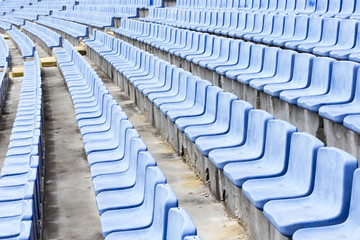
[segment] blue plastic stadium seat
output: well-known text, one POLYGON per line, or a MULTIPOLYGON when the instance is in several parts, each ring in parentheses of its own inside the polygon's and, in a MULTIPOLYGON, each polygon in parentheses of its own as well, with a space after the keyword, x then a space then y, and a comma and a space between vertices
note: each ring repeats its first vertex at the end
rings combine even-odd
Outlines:
POLYGON ((291 50, 284 50, 278 52, 278 55, 276 67, 276 72, 274 76, 268 77, 258 78, 254 79, 249 82, 249 86, 255 89, 260 90, 262 91, 267 84, 283 83, 286 82, 290 81, 295 66, 294 64, 295 52, 291 50))
POLYGON ((168 217, 167 232, 166 239, 178 240, 182 240, 187 236, 197 235, 196 234, 197 230, 191 218, 184 208, 172 208, 169 210, 168 217))
POLYGON ((242 187, 243 183, 247 180, 268 177, 274 177, 284 175, 287 169, 291 135, 298 130, 288 122, 277 120, 269 120, 266 133, 266 137, 263 155, 259 158, 255 159, 245 159, 241 161, 234 161, 225 165, 224 170, 224 175, 238 187, 242 187))
POLYGON ((359 213, 357 206, 359 202, 359 194, 360 192, 358 188, 359 184, 359 175, 360 171, 358 168, 354 173, 353 181, 352 186, 352 190, 350 204, 349 214, 345 222, 337 225, 321 227, 301 229, 295 232, 293 236, 293 240, 323 240, 328 240, 345 239, 352 240, 360 238, 359 229, 357 226, 357 221, 359 213))
POLYGON ((312 52, 317 55, 325 56, 329 56, 331 52, 332 51, 336 50, 349 49, 353 48, 355 44, 356 36, 357 21, 353 20, 341 20, 339 26, 337 41, 332 45, 320 46, 314 48, 312 52))
POLYGON ((251 46, 255 45, 254 44, 247 42, 241 42, 240 44, 240 48, 233 54, 236 55, 232 58, 235 59, 227 65, 217 67, 215 71, 219 74, 221 75, 225 75, 228 71, 239 69, 243 69, 248 67, 250 58, 250 53, 252 49, 251 46))
POLYGON ((263 78, 273 77, 275 75, 277 66, 277 61, 279 53, 280 48, 268 47, 270 48, 265 48, 264 51, 262 62, 262 67, 260 71, 259 72, 257 68, 256 71, 250 71, 242 73, 237 76, 237 81, 248 85, 249 83, 252 79, 263 78))
POLYGON ((21 221, 21 219, 17 218, 0 218, 1 227, 0 230, 0 236, 4 239, 10 239, 23 240, 34 239, 35 236, 32 233, 32 225, 33 225, 31 221, 21 221))
MULTIPOLYGON (((220 93, 224 91, 218 87, 213 86, 209 86, 207 89, 205 106, 205 110, 203 114, 196 116, 185 117, 179 118, 175 121, 175 125, 179 128, 180 131, 184 131, 186 127, 191 126, 196 126, 213 123, 216 119, 216 115, 219 96, 219 92, 220 93)), ((164 105, 169 107, 173 105, 167 105, 163 104, 159 109, 163 109, 164 105)))
POLYGON ((208 124, 201 125, 197 126, 187 126, 184 130, 185 135, 192 141, 195 142, 196 139, 201 136, 209 136, 222 134, 227 132, 229 128, 230 123, 231 107, 233 101, 238 99, 236 96, 230 93, 226 93, 222 92, 224 93, 219 93, 217 106, 216 107, 215 117, 214 121, 208 124))
POLYGON ((352 130, 357 133, 360 133, 360 115, 356 114, 358 115, 350 115, 344 118, 344 126, 352 130))
POLYGON ((262 210, 266 202, 276 199, 288 199, 298 197, 306 196, 310 194, 313 188, 313 182, 315 170, 315 161, 318 149, 324 146, 322 142, 310 134, 304 133, 294 133, 291 138, 288 168, 286 173, 282 176, 262 179, 254 179, 246 181, 242 186, 243 192, 248 199, 259 209, 262 210))
POLYGON ((331 51, 329 55, 332 57, 339 59, 347 60, 351 60, 358 61, 356 56, 359 54, 360 50, 360 29, 359 24, 356 24, 355 35, 355 39, 350 38, 346 40, 343 41, 347 43, 345 46, 340 45, 341 42, 338 41, 338 48, 331 51), (351 41, 353 41, 354 45, 352 46, 350 45, 351 41))
POLYGON ((331 75, 332 67, 334 60, 329 58, 314 58, 312 61, 311 72, 309 78, 310 84, 306 87, 301 89, 297 89, 285 90, 280 93, 280 99, 287 102, 295 105, 297 104, 297 100, 301 97, 316 95, 326 94, 329 88, 331 75))
POLYGON ((138 139, 139 135, 135 129, 131 129, 132 125, 129 127, 128 121, 123 121, 120 132, 121 132, 121 136, 115 138, 115 140, 119 142, 118 148, 96 152, 88 155, 88 161, 90 168, 91 172, 91 176, 94 178, 100 175, 107 174, 116 173, 126 171, 129 166, 130 159, 131 143, 132 139, 138 139))
POLYGON ((318 42, 315 38, 314 41, 306 41, 306 43, 301 44, 298 46, 298 50, 306 52, 312 52, 318 47, 324 47, 329 48, 337 43, 338 36, 339 30, 339 24, 340 20, 335 18, 324 18, 323 21, 323 25, 321 33, 321 37, 318 42))
POLYGON ((276 97, 279 97, 280 93, 285 90, 302 89, 308 86, 310 75, 310 71, 312 66, 312 62, 315 57, 313 55, 307 54, 296 54, 294 59, 293 70, 291 78, 288 82, 280 83, 270 83, 264 86, 264 92, 276 97))
POLYGON ((287 42, 289 41, 302 40, 306 38, 308 30, 308 27, 307 29, 309 19, 308 16, 301 16, 301 15, 295 17, 294 29, 293 30, 291 26, 284 25, 289 29, 286 29, 286 33, 285 33, 279 38, 273 40, 273 44, 275 45, 284 47, 287 42))
POLYGON ((246 135, 246 141, 239 145, 232 147, 212 150, 209 154, 209 159, 218 169, 223 170, 225 165, 231 162, 252 160, 259 159, 263 155, 265 142, 265 135, 268 121, 273 118, 270 114, 264 111, 260 110, 250 110, 248 118, 248 123, 246 135))
POLYGON ((253 31, 248 33, 245 33, 243 36, 244 39, 249 40, 253 40, 254 37, 266 36, 270 34, 271 34, 275 17, 276 15, 272 13, 268 14, 265 14, 263 19, 263 23, 261 23, 261 28, 257 29, 257 31, 253 31))
POLYGON ((286 40, 287 39, 292 38, 295 32, 296 20, 295 16, 293 15, 289 15, 284 17, 284 24, 283 31, 281 35, 276 35, 272 37, 268 38, 265 38, 265 43, 270 43, 277 46, 283 46, 286 40))
MULTIPOLYGON (((288 16, 283 13, 279 13, 276 19, 273 20, 277 22, 274 22, 273 29, 270 35, 269 35, 262 37, 261 42, 267 44, 272 44, 273 40, 274 40, 281 37, 284 33, 287 28, 287 26, 291 27, 288 29, 292 29, 292 28, 294 24, 294 17, 285 17, 288 16)), ((252 39, 256 41, 257 41, 257 38, 252 39)))
POLYGON ((132 187, 135 185, 137 168, 138 156, 138 152, 146 150, 146 146, 144 142, 139 138, 132 138, 129 145, 127 144, 124 156, 119 165, 114 172, 97 176, 93 179, 93 183, 94 189, 96 195, 103 191, 123 189, 132 187))
POLYGON ((344 118, 348 115, 359 114, 360 114, 360 107, 359 103, 360 99, 359 93, 360 95, 360 75, 358 70, 355 85, 355 89, 353 98, 351 102, 342 104, 328 105, 320 107, 319 111, 319 115, 323 117, 331 120, 338 123, 342 123, 344 118))
POLYGON ((300 97, 297 102, 298 106, 305 108, 311 111, 317 112, 321 106, 331 104, 338 104, 347 103, 351 101, 353 97, 355 80, 358 69, 358 64, 351 62, 334 62, 332 69, 330 83, 330 88, 326 94, 319 95, 315 95, 304 97, 300 97))
POLYGON ((223 134, 212 136, 202 136, 196 139, 195 143, 197 148, 206 156, 208 156, 209 152, 215 149, 233 147, 243 144, 245 140, 247 128, 248 122, 247 124, 249 111, 254 108, 250 104, 244 101, 240 100, 236 100, 232 102, 231 110, 229 131, 223 134))
MULTIPOLYGON (((242 56, 240 56, 240 58, 237 64, 228 69, 225 74, 228 78, 235 80, 241 74, 253 73, 260 72, 262 68, 262 66, 263 60, 262 62, 265 47, 260 45, 254 45, 251 45, 250 54, 244 56, 245 60, 245 61, 239 61, 242 60, 242 56), (247 60, 246 57, 250 57, 247 60)), ((245 47, 249 47, 248 44, 247 46, 243 46, 245 47)))
MULTIPOLYGON (((196 83, 196 92, 195 103, 190 107, 180 108, 170 109, 166 114, 169 119, 173 122, 175 122, 178 118, 183 117, 189 117, 202 115, 204 113, 206 105, 205 103, 208 90, 207 91, 208 86, 212 86, 210 82, 205 80, 198 80, 196 83)), ((166 96, 162 96, 160 97, 164 97, 166 96)))
POLYGON ((322 23, 323 19, 319 17, 311 16, 310 16, 308 20, 308 22, 307 35, 297 38, 293 38, 292 40, 288 40, 285 44, 285 47, 288 48, 292 49, 297 50, 299 45, 302 44, 313 44, 319 42, 321 38, 322 23))
POLYGON ((101 215, 105 212, 110 210, 127 208, 139 206, 144 202, 144 197, 149 194, 153 193, 156 185, 162 183, 166 183, 166 180, 159 168, 155 168, 156 162, 153 158, 149 152, 140 152, 139 155, 138 167, 139 169, 137 173, 136 182, 135 186, 131 188, 122 189, 118 190, 106 191, 99 193, 96 197, 97 204, 99 213, 101 215))
POLYGON ((352 180, 353 173, 358 166, 357 161, 353 156, 339 149, 333 148, 321 148, 318 152, 316 163, 316 168, 313 192, 308 196, 291 199, 277 200, 270 201, 264 205, 264 214, 277 229, 285 236, 290 237, 298 230, 302 228, 306 228, 323 226, 341 223, 346 220, 348 214, 349 208, 352 180))
MULTIPOLYGON (((178 201, 173 191, 169 185, 158 184, 156 188, 155 195, 153 206, 148 206, 152 209, 147 208, 146 207, 147 211, 151 211, 150 221, 148 225, 136 230, 130 228, 124 229, 121 231, 117 231, 117 226, 113 226, 113 231, 111 234, 107 235, 105 239, 109 240, 114 239, 151 239, 156 240, 165 238, 167 226, 169 209, 177 207, 178 201)), ((125 222, 129 221, 129 217, 130 216, 134 216, 130 219, 139 220, 149 216, 144 214, 144 211, 138 212, 134 209, 129 209, 125 210, 117 210, 109 211, 105 213, 101 216, 101 220, 104 221, 106 217, 113 218, 112 224, 120 223, 116 219, 121 216, 121 212, 122 213, 128 212, 125 222)))

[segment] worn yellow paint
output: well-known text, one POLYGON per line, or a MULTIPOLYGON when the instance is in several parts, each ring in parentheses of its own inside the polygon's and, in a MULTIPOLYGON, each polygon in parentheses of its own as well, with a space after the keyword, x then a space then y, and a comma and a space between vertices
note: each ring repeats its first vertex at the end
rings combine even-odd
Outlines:
POLYGON ((114 36, 114 32, 110 31, 106 31, 106 33, 112 36, 114 36))
POLYGON ((53 57, 48 57, 42 58, 40 59, 41 65, 41 67, 47 67, 56 66, 56 64, 57 60, 56 60, 55 56, 51 56, 53 57))
POLYGON ((73 47, 76 49, 74 50, 76 50, 82 55, 86 55, 86 50, 85 46, 82 46, 81 44, 78 46, 73 47))
POLYGON ((22 67, 13 67, 11 73, 10 71, 9 76, 10 78, 17 77, 22 77, 24 73, 24 68, 22 67))

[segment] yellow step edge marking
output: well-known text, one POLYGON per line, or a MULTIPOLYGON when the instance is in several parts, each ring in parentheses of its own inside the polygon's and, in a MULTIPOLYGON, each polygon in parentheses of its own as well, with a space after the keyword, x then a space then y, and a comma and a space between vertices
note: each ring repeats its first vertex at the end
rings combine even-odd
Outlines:
POLYGON ((11 73, 10 71, 9 76, 10 78, 17 77, 22 77, 24 73, 24 68, 22 67, 13 67, 11 73))
POLYGON ((54 56, 50 57, 40 58, 41 67, 48 67, 55 66, 57 65, 57 61, 55 57, 56 56, 54 56))

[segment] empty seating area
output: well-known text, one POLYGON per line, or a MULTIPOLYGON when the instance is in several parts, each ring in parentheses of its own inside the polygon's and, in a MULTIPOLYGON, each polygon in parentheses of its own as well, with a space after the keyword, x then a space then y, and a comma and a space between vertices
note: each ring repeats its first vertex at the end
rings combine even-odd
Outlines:
POLYGON ((52 29, 63 36, 73 44, 74 44, 78 45, 79 41, 83 38, 85 38, 89 36, 89 30, 88 26, 73 22, 61 19, 53 18, 52 17, 40 16, 38 20, 36 21, 37 23, 52 29))
MULTIPOLYGON (((225 202, 228 209, 253 231, 252 235, 257 239, 277 239, 276 232, 270 229, 272 225, 284 236, 291 237, 298 229, 339 224, 345 221, 349 212, 352 177, 358 164, 356 159, 344 151, 334 148, 325 148, 321 141, 306 133, 297 133, 296 127, 284 121, 276 120, 270 114, 260 110, 254 110, 250 104, 239 100, 233 95, 211 85, 211 83, 200 79, 128 44, 96 30, 93 35, 95 40, 85 43, 89 48, 91 57, 136 101, 140 109, 144 111, 178 152, 186 155, 189 162, 209 184, 214 195, 225 202), (334 172, 333 182, 323 183, 329 174, 334 172), (254 219, 261 219, 268 224, 255 225, 254 219), (119 55, 120 62, 113 61, 113 51, 119 55), (263 199, 261 203, 256 202, 251 194, 257 194, 258 198, 263 199), (333 201, 342 204, 331 206, 328 193, 333 201), (293 211, 295 218, 287 218, 289 211, 293 211), (305 212, 299 206, 305 205, 309 210, 305 212), (308 164, 303 163, 306 151, 308 164), (333 209, 332 213, 326 214, 326 209, 333 209), (248 216, 249 211, 259 217, 248 216), (289 203, 289 208, 281 207, 289 203), (305 171, 306 175, 298 176, 305 171), (312 141, 312 148, 308 145, 312 141), (298 149, 302 153, 295 153, 298 149)), ((347 64, 350 68, 342 73, 355 73, 354 63, 338 63, 347 64)))
POLYGON ((142 19, 146 21, 160 23, 182 28, 211 33, 237 38, 241 38, 246 40, 298 50, 304 52, 308 52, 322 56, 329 56, 340 59, 358 61, 360 52, 359 45, 359 37, 357 21, 359 18, 360 9, 354 1, 258 1, 253 1, 242 2, 234 1, 201 1, 179 3, 175 8, 151 9, 149 17, 142 19), (234 6, 232 2, 237 2, 234 6))
POLYGON ((8 149, 0 177, 0 209, 1 214, 0 221, 0 229, 1 237, 5 239, 36 239, 40 237, 40 230, 41 210, 43 186, 42 187, 43 164, 43 158, 42 127, 43 123, 42 110, 43 110, 40 68, 40 60, 36 51, 33 60, 24 63, 24 74, 18 107, 10 138, 8 149))
POLYGON ((23 19, 18 18, 14 17, 6 16, 6 17, 4 16, 2 17, 0 17, 0 19, 3 23, 4 22, 17 26, 21 26, 25 24, 25 20, 23 19))
POLYGON ((104 239, 182 239, 188 235, 196 235, 196 228, 184 209, 177 209, 178 203, 176 196, 170 186, 166 184, 166 179, 156 164, 155 160, 138 134, 125 114, 103 85, 102 81, 88 64, 72 46, 65 40, 63 49, 55 51, 59 66, 69 89, 74 106, 78 126, 82 135, 95 191, 97 204, 100 216, 104 239), (179 226, 172 226, 173 218, 180 218, 179 226))
POLYGON ((32 40, 18 29, 16 27, 12 27, 11 29, 7 31, 7 32, 15 45, 20 51, 22 55, 23 58, 34 57, 35 50, 35 46, 32 40))
POLYGON ((46 45, 42 47, 45 49, 48 49, 50 55, 52 49, 57 47, 61 47, 62 45, 62 39, 60 35, 46 27, 44 27, 38 24, 33 23, 29 21, 26 21, 24 26, 22 26, 23 31, 28 35, 30 34, 36 37, 37 42, 36 40, 35 42, 42 46, 42 43, 46 45))
MULTIPOLYGON (((76 203, 76 196, 70 196, 65 190, 72 187, 63 183, 49 184, 66 171, 76 174, 77 159, 56 173, 54 165, 47 166, 46 159, 51 158, 61 162, 63 157, 54 155, 53 133, 63 132, 64 136, 69 129, 50 125, 47 116, 60 112, 63 122, 71 115, 81 146, 74 149, 69 133, 69 151, 77 151, 86 168, 81 173, 88 186, 80 181, 71 183, 91 192, 87 203, 93 204, 100 231, 92 239, 169 240, 223 239, 228 240, 317 240, 360 239, 359 211, 360 175, 360 0, 175 0, 51 0, 4 0, 0 6, 0 106, 5 116, 5 101, 13 101, 9 92, 15 82, 21 81, 17 111, 13 124, 0 176, 0 239, 54 239, 43 230, 54 231, 60 239, 67 228, 47 219, 47 214, 57 216, 62 209, 56 207, 65 198, 76 203), (49 90, 61 86, 65 88, 72 112, 61 112, 64 99, 57 98, 56 109, 49 107, 49 90), (214 226, 214 219, 196 216, 196 208, 211 212, 210 205, 217 207, 228 222, 214 226), (199 181, 181 182, 188 177, 168 166, 180 164, 172 160, 178 158, 199 181), (16 67, 6 39, 11 39, 24 61, 16 67), (150 133, 162 139, 166 153, 152 147, 150 133), (228 234, 210 236, 205 234, 207 220, 213 229, 226 229, 228 234), (23 78, 13 79, 16 68, 23 68, 23 78), (192 193, 203 196, 203 202, 191 200, 192 193), (46 61, 53 61, 52 71, 45 71, 46 61), (61 198, 48 193, 52 191, 62 194, 61 198), (156 132, 146 128, 146 124, 152 125, 156 132), (46 174, 55 176, 45 181, 46 174), (142 117, 132 117, 134 111, 142 117), (237 221, 232 230, 231 220, 237 221)), ((76 209, 65 209, 75 214, 66 216, 78 222, 79 231, 87 231, 90 227, 83 224, 93 216, 77 215, 76 209)))
MULTIPOLYGON (((302 130, 317 135, 322 119, 328 119, 333 122, 342 124, 346 116, 360 113, 358 107, 353 107, 357 100, 355 87, 358 64, 354 62, 342 62, 298 52, 237 40, 160 25, 147 23, 131 20, 123 20, 120 29, 112 29, 119 37, 144 49, 148 46, 159 56, 176 65, 184 68, 203 78, 210 80, 214 84, 234 93, 239 97, 248 101, 255 106, 259 107, 295 124, 302 130), (313 112, 314 124, 310 125, 304 118, 306 110, 313 112), (343 74, 337 75, 339 67, 349 74, 347 77, 343 74), (277 110, 275 106, 279 103, 286 104, 284 109, 277 110), (348 70, 343 69, 340 65, 349 66, 348 70), (341 94, 336 92, 338 88, 342 88, 341 94), (346 83, 337 84, 347 78, 346 83)), ((325 129, 325 138, 330 138, 335 133, 330 129, 325 129)))

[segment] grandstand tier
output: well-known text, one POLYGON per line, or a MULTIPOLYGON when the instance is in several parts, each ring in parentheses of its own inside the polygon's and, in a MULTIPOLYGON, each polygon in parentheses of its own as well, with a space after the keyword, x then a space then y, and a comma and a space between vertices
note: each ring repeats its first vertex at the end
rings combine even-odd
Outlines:
POLYGON ((360 0, 178 0, 174 1, 160 0, 5 0, 0 3, 0 94, 0 135, 1 172, 0 177, 0 239, 139 239, 168 240, 219 239, 263 240, 360 239, 357 206, 360 151, 360 22, 360 0), (56 67, 46 71, 46 61, 56 61, 56 67), (15 101, 18 109, 8 109, 15 101), (24 60, 15 61, 17 55, 24 60))

